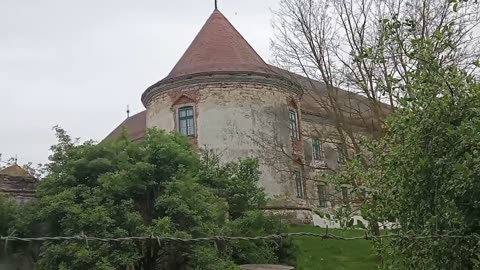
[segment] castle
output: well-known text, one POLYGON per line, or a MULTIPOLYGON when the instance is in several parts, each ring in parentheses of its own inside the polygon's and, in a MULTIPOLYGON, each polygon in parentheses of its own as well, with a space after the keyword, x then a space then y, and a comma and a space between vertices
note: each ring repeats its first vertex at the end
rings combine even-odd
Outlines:
POLYGON ((0 195, 4 194, 14 199, 16 203, 22 205, 30 202, 34 200, 39 182, 36 178, 31 175, 28 171, 21 167, 16 164, 12 165, 0 170, 0 195))
MULTIPOLYGON (((317 101, 326 97, 324 84, 267 64, 257 53, 219 10, 215 9, 182 57, 167 76, 147 89, 140 98, 146 110, 129 117, 106 138, 118 138, 125 126, 133 140, 141 140, 147 128, 157 128, 169 131, 176 131, 191 137, 193 144, 199 147, 206 147, 218 153, 222 161, 226 162, 248 157, 259 158, 262 175, 261 184, 271 200, 268 209, 274 211, 283 211, 299 222, 312 223, 312 208, 330 209, 338 205, 337 199, 327 195, 329 190, 336 189, 340 195, 340 204, 349 197, 346 188, 329 187, 320 177, 323 167, 339 167, 344 160, 344 154, 333 138, 321 138, 318 131, 333 131, 332 120, 317 101)), ((339 90, 341 96, 364 112, 368 111, 362 104, 362 97, 354 95, 347 91, 339 90)), ((359 132, 366 128, 351 118, 351 124, 358 127, 359 132)))

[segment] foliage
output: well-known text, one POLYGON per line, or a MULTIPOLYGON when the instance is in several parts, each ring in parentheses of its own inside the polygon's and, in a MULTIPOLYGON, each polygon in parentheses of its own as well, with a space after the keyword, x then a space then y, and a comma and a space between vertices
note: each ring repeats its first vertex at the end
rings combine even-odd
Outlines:
POLYGON ((14 217, 17 209, 15 202, 11 199, 1 194, 0 195, 0 235, 7 235, 9 234, 9 230, 10 224, 14 221, 14 217))
POLYGON ((205 150, 203 154, 201 162, 201 167, 199 176, 200 182, 208 186, 215 191, 217 195, 223 198, 228 202, 229 208, 229 215, 234 219, 240 217, 244 212, 259 209, 265 206, 266 202, 265 195, 262 188, 257 185, 260 180, 260 172, 258 168, 258 160, 248 158, 236 162, 232 162, 225 164, 220 164, 219 157, 209 150, 205 150))
MULTIPOLYGON (((386 123, 387 133, 383 139, 370 143, 371 163, 368 171, 364 172, 356 171, 353 175, 366 179, 373 188, 372 199, 367 206, 368 214, 373 220, 394 222, 399 226, 392 231, 400 234, 431 235, 444 234, 463 235, 467 238, 450 238, 421 240, 409 239, 397 239, 376 245, 385 260, 383 265, 385 269, 474 269, 479 253, 479 241, 474 235, 480 233, 480 181, 480 84, 463 69, 454 63, 450 64, 443 62, 445 48, 456 48, 451 39, 451 27, 445 26, 428 37, 420 39, 413 37, 408 38, 411 47, 406 51, 407 55, 418 63, 413 71, 406 74, 408 83, 402 86, 405 93, 396 112, 392 114, 386 123)), ((386 22, 393 32, 397 31, 405 25, 394 20, 386 22)), ((390 42, 406 42, 398 39, 398 35, 386 36, 390 42)))
MULTIPOLYGON (((118 140, 96 144, 90 141, 80 145, 62 129, 56 126, 56 133, 59 143, 52 147, 51 163, 47 165, 48 173, 39 188, 39 201, 27 215, 19 216, 15 224, 16 235, 29 236, 39 234, 31 228, 41 224, 43 235, 57 236, 82 234, 106 238, 112 238, 145 235, 156 235, 182 237, 200 237, 214 235, 239 235, 261 233, 279 233, 285 230, 280 221, 257 210, 264 198, 263 191, 256 186, 259 178, 257 161, 246 160, 236 163, 208 165, 191 146, 188 138, 150 129, 143 141, 134 143, 124 136, 118 140), (242 194, 242 203, 236 198, 236 194, 242 194), (232 185, 234 180, 238 180, 241 185, 232 185), (226 193, 216 193, 222 187, 226 193), (263 228, 252 226, 261 223, 263 228)), ((36 258, 38 269, 237 269, 236 264, 243 262, 260 262, 265 263, 281 261, 280 255, 286 253, 287 246, 280 246, 272 241, 244 245, 240 243, 186 243, 172 242, 160 243, 153 241, 128 241, 111 243, 75 241, 48 242, 42 245, 36 258), (259 256, 254 252, 260 249, 269 256, 259 256), (241 257, 239 252, 249 255, 241 257)))
MULTIPOLYGON (((11 199, 7 197, 0 193, 0 236, 5 236, 11 233, 10 229, 12 224, 14 223, 15 217, 15 213, 17 209, 15 202, 11 199)), ((9 247, 0 250, 0 266, 6 263, 5 261, 7 256, 6 252, 10 252, 13 250, 9 247)))
MULTIPOLYGON (((40 179, 45 175, 46 169, 44 165, 40 163, 36 164, 35 164, 31 162, 27 162, 21 166, 24 170, 26 170, 29 174, 38 179, 40 179)), ((2 160, 2 155, 0 152, 0 170, 12 165, 17 164, 17 158, 12 157, 6 160, 2 160)))
MULTIPOLYGON (((364 0, 360 1, 348 0, 282 0, 275 11, 273 24, 275 35, 272 45, 274 59, 277 64, 290 71, 304 75, 304 79, 291 75, 293 81, 304 85, 304 92, 318 109, 317 113, 329 119, 329 123, 324 126, 309 130, 305 136, 319 138, 328 144, 337 144, 350 164, 338 167, 336 163, 328 164, 320 169, 328 173, 342 171, 340 176, 331 178, 321 177, 329 186, 342 185, 349 186, 353 197, 358 199, 359 204, 341 207, 341 213, 336 213, 336 218, 347 219, 361 208, 367 212, 362 201, 366 199, 364 195, 368 177, 362 173, 369 170, 371 156, 367 153, 370 149, 363 139, 380 139, 386 134, 385 122, 389 114, 394 113, 403 99, 410 95, 411 75, 424 65, 417 58, 423 44, 429 43, 435 49, 433 53, 438 63, 444 65, 456 65, 478 76, 480 40, 476 31, 480 22, 480 6, 473 1, 443 0, 420 1, 414 0, 364 0), (443 37, 444 31, 448 31, 448 43, 443 37)), ((372 227, 377 224, 374 216, 370 215, 372 227)), ((307 168, 312 166, 308 163, 302 164, 307 168)), ((378 233, 378 228, 371 228, 378 233)))
MULTIPOLYGON (((405 85, 409 83, 409 73, 415 71, 418 64, 418 60, 408 54, 415 49, 417 43, 436 35, 444 28, 449 27, 449 44, 430 39, 433 46, 437 46, 441 54, 440 63, 459 65, 473 72, 476 61, 480 55, 479 50, 480 40, 474 30, 480 21, 480 6, 472 1, 446 0, 431 0, 427 1, 409 0, 333 0, 282 0, 274 12, 273 26, 275 35, 272 46, 274 60, 279 65, 290 71, 304 75, 303 80, 293 75, 291 79, 305 86, 305 93, 314 102, 319 114, 327 116, 331 121, 330 128, 318 128, 307 135, 340 144, 347 161, 354 158, 361 159, 363 167, 368 167, 368 163, 361 154, 364 150, 359 138, 365 135, 376 138, 383 136, 383 125, 389 113, 395 111, 400 99, 405 95, 405 85), (357 125, 364 127, 360 132, 357 125)), ((348 183, 356 188, 355 183, 348 183)))

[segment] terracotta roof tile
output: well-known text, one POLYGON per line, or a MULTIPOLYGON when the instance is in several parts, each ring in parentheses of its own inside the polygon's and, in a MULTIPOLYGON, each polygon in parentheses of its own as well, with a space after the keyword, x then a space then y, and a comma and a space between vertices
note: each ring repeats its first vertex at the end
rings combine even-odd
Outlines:
MULTIPOLYGON (((322 116, 330 119, 333 116, 324 108, 329 105, 327 87, 324 82, 312 79, 308 79, 307 77, 270 65, 272 72, 294 82, 302 87, 303 93, 301 101, 301 106, 304 113, 322 116)), ((347 120, 349 120, 351 124, 366 128, 371 128, 372 122, 374 119, 371 107, 371 103, 368 98, 360 94, 338 88, 335 89, 335 94, 339 101, 339 106, 347 120)), ((385 115, 389 115, 390 109, 388 105, 382 103, 385 115)), ((377 122, 375 128, 379 128, 377 122)))
POLYGON ((143 138, 145 134, 146 130, 146 110, 129 117, 125 120, 108 135, 104 140, 115 139, 120 137, 122 133, 124 127, 125 127, 130 137, 134 141, 139 140, 143 138))
POLYGON ((215 10, 179 61, 170 73, 165 79, 173 78, 198 73, 229 71, 245 71, 266 73, 270 72, 268 65, 263 60, 220 11, 215 10))

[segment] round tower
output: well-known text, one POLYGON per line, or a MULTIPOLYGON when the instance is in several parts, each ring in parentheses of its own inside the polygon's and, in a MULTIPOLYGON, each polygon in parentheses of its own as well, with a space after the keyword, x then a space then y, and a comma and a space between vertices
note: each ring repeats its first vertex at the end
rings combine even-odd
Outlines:
POLYGON ((248 157, 259 158, 262 174, 261 184, 272 201, 269 209, 289 211, 301 222, 311 223, 311 214, 304 196, 306 192, 301 168, 294 160, 303 158, 303 148, 301 134, 301 109, 298 101, 301 95, 300 88, 289 80, 279 74, 262 59, 219 10, 215 10, 184 54, 167 77, 147 89, 142 96, 142 101, 147 109, 146 118, 146 128, 158 128, 170 131, 176 131, 191 137, 195 145, 213 150, 226 162, 248 157))

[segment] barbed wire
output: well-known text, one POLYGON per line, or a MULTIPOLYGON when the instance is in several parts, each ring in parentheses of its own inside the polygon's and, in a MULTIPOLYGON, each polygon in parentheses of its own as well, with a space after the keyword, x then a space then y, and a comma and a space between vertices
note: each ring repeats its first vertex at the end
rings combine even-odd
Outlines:
POLYGON ((395 234, 373 235, 366 232, 363 236, 345 237, 329 233, 328 234, 328 229, 326 233, 297 232, 276 234, 261 236, 212 236, 196 238, 185 238, 166 236, 157 236, 153 235, 147 236, 138 236, 114 238, 105 238, 88 236, 84 234, 71 236, 36 237, 26 238, 11 236, 0 236, 0 241, 4 241, 6 246, 10 241, 31 242, 60 241, 67 241, 72 240, 85 241, 86 243, 94 241, 105 242, 141 241, 156 241, 160 244, 162 242, 180 242, 187 243, 223 241, 244 241, 267 240, 281 240, 284 238, 296 236, 303 236, 314 237, 323 239, 329 239, 346 241, 357 240, 369 240, 393 238, 413 240, 446 238, 455 239, 476 239, 480 241, 480 236, 476 234, 468 235, 451 235, 447 234, 429 235, 413 235, 395 234))

